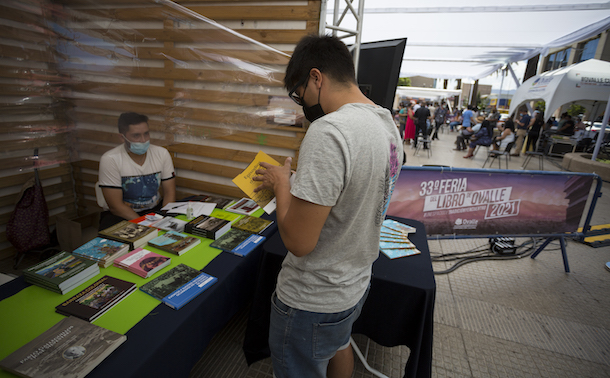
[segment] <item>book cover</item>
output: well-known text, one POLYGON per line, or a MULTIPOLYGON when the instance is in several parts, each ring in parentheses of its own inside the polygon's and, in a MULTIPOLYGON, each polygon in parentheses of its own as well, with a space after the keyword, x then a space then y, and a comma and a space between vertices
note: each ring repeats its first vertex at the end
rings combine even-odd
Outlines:
POLYGON ((392 249, 386 249, 380 248, 381 252, 385 254, 388 258, 393 259, 408 256, 416 255, 421 253, 418 249, 414 248, 392 249))
POLYGON ((5 358, 0 363, 1 368, 14 374, 25 377, 50 378, 60 378, 64 377, 79 378, 84 377, 126 340, 126 336, 95 325, 75 317, 69 317, 61 320, 56 324, 5 358))
POLYGON ((71 286, 76 282, 82 282, 83 279, 87 279, 99 273, 99 267, 95 261, 76 256, 64 251, 28 268, 23 271, 25 277, 29 282, 34 283, 39 282, 48 286, 64 289, 71 286))
POLYGON ((240 256, 244 256, 251 252, 255 248, 262 244, 266 238, 260 235, 237 229, 232 229, 210 244, 211 247, 217 248, 227 252, 231 252, 240 256))
POLYGON ((215 240, 230 229, 231 225, 229 221, 222 219, 217 218, 210 216, 202 215, 187 223, 185 227, 185 231, 192 234, 202 236, 211 239, 215 240))
POLYGON ((151 251, 140 248, 138 248, 125 255, 118 258, 113 262, 115 266, 128 270, 142 277, 147 278, 151 276, 171 263, 171 258, 161 255, 151 251))
POLYGON ((260 208, 258 204, 254 201, 250 199, 246 198, 242 198, 234 203, 228 205, 224 210, 240 214, 250 215, 260 208))
POLYGON ((100 237, 95 237, 95 238, 75 249, 72 253, 75 255, 95 261, 102 267, 108 267, 114 259, 127 253, 129 249, 129 245, 121 242, 100 237))
POLYGON ((167 231, 183 232, 185 225, 189 222, 179 219, 175 218, 171 216, 167 216, 151 224, 150 226, 167 231))
POLYGON ((415 233, 416 231, 415 227, 409 226, 391 219, 385 219, 382 224, 382 232, 400 234, 404 234, 415 233))
POLYGON ((201 239, 183 233, 172 231, 168 231, 168 232, 149 241, 148 244, 153 247, 178 255, 181 255, 194 247, 200 243, 201 239))
POLYGON ((215 196, 208 196, 205 200, 204 202, 214 203, 216 204, 216 208, 218 208, 222 209, 232 202, 233 202, 233 199, 223 197, 215 196))
POLYGON ((244 217, 232 224, 232 228, 234 228, 249 232, 250 233, 256 234, 260 233, 269 227, 273 222, 272 220, 268 220, 250 216, 246 214, 244 217))
POLYGON ((69 316, 72 315, 91 322, 96 319, 134 291, 137 286, 133 283, 108 276, 104 276, 88 287, 56 307, 56 312, 69 316))
POLYGON ((134 249, 146 244, 147 241, 157 236, 159 231, 153 227, 133 223, 126 220, 124 220, 110 227, 99 232, 99 236, 119 241, 130 245, 130 249, 134 249))
POLYGON ((156 298, 172 308, 178 310, 217 281, 217 278, 209 275, 184 264, 180 264, 148 282, 140 287, 140 290, 156 298))
POLYGON ((211 216, 212 216, 216 218, 227 220, 233 224, 238 220, 245 216, 244 215, 229 212, 222 209, 216 209, 212 212, 211 216))
POLYGON ((248 167, 232 180, 244 193, 269 214, 275 210, 275 197, 272 191, 264 189, 258 192, 254 192, 254 189, 258 187, 261 183, 252 179, 256 176, 256 170, 263 169, 260 165, 261 162, 265 162, 277 166, 283 166, 280 163, 262 151, 259 151, 252 162, 248 166, 248 167))

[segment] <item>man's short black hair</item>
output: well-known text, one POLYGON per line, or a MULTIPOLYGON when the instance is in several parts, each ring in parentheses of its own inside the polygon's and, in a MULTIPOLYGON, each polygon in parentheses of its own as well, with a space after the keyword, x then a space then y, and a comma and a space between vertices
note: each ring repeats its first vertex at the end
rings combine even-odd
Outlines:
POLYGON ((289 62, 284 80, 284 85, 287 90, 290 90, 311 71, 312 68, 316 68, 336 81, 340 83, 344 83, 357 84, 355 77, 355 70, 352 56, 347 47, 339 38, 329 35, 324 36, 310 35, 302 38, 296 47, 289 62))
POLYGON ((118 125, 119 133, 126 134, 129 130, 129 126, 148 122, 148 116, 144 115, 133 112, 125 112, 127 113, 122 113, 119 117, 118 121, 118 125))

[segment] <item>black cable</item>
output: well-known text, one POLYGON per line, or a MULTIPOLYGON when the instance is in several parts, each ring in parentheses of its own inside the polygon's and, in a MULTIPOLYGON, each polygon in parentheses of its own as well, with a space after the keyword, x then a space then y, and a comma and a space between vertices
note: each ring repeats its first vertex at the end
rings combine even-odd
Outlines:
MULTIPOLYGON (((472 262, 492 260, 510 260, 519 259, 530 256, 535 251, 537 246, 537 242, 536 238, 532 237, 531 240, 523 242, 522 244, 516 247, 517 249, 522 248, 530 244, 532 245, 528 247, 522 252, 511 255, 498 255, 495 253, 490 252, 476 256, 466 257, 462 258, 456 263, 448 269, 441 271, 435 271, 434 275, 447 274, 454 271, 458 268, 464 265, 472 262)), ((451 260, 445 259, 436 259, 433 261, 453 261, 459 258, 451 258, 451 260)), ((465 252, 470 254, 472 250, 465 252)), ((452 253, 451 255, 461 253, 452 253)))

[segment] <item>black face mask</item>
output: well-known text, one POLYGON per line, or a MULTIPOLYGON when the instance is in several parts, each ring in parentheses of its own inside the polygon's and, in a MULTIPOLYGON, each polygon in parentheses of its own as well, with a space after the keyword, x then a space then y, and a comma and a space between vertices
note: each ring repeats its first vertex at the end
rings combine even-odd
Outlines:
MULTIPOLYGON (((309 122, 313 122, 326 114, 323 110, 319 102, 319 98, 318 97, 318 102, 317 104, 310 107, 306 106, 307 105, 303 102, 302 106, 305 117, 309 122)), ((320 94, 319 92, 319 96, 320 98, 320 94)))

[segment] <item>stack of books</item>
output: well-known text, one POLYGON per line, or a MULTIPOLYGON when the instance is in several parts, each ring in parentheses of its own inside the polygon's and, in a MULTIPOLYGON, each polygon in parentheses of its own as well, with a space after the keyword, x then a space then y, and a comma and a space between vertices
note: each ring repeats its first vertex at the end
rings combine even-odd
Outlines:
POLYGON ((129 250, 129 245, 121 242, 100 237, 96 237, 73 251, 74 255, 95 261, 102 267, 105 268, 111 265, 115 259, 126 254, 129 250))
POLYGON ((172 231, 168 231, 168 232, 149 241, 148 245, 176 255, 181 255, 198 245, 201 241, 200 239, 183 233, 172 231))
POLYGON ((56 307, 56 312, 68 316, 75 316, 84 320, 91 322, 98 318, 137 289, 137 284, 108 276, 104 276, 66 301, 56 307))
POLYGON ((217 281, 217 278, 209 275, 184 264, 180 264, 171 269, 141 286, 140 290, 148 294, 161 301, 170 307, 178 310, 217 281))
POLYGON ((28 268, 23 271, 25 281, 58 293, 63 295, 92 278, 100 273, 100 266, 94 261, 73 255, 67 252, 63 251, 43 261, 28 268))
POLYGON ((144 278, 148 278, 171 263, 171 258, 140 248, 138 248, 115 260, 113 264, 117 267, 127 270, 144 278))
POLYGON ((99 236, 125 243, 130 245, 130 250, 144 246, 149 240, 158 236, 158 231, 156 228, 134 223, 124 220, 110 227, 99 232, 99 236))
POLYGON ((407 256, 416 255, 421 253, 408 238, 410 233, 415 233, 416 229, 415 228, 390 219, 385 219, 381 227, 380 244, 380 249, 388 258, 393 259, 407 256))
POLYGON ((218 238, 231 228, 231 224, 228 220, 216 218, 215 217, 202 215, 187 223, 185 227, 185 232, 214 240, 218 238))

